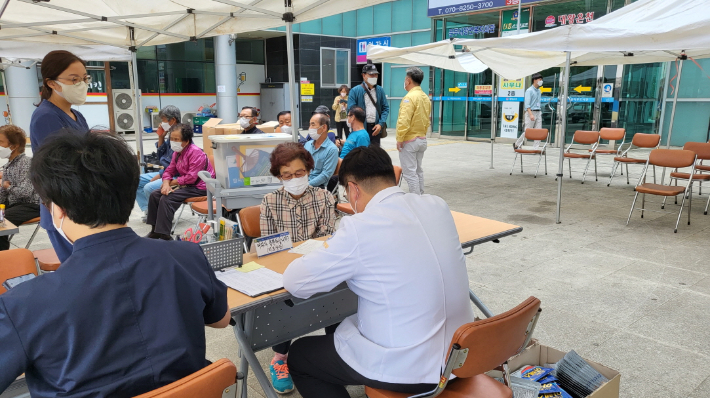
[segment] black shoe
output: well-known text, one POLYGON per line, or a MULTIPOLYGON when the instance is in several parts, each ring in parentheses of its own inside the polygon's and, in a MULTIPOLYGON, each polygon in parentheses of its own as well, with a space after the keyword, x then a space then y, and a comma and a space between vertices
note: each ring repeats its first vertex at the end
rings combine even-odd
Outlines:
POLYGON ((162 235, 152 231, 147 235, 146 234, 145 238, 154 239, 160 239, 162 235))
POLYGON ((159 236, 158 237, 157 239, 160 239, 170 241, 174 240, 171 235, 165 234, 155 234, 159 236))

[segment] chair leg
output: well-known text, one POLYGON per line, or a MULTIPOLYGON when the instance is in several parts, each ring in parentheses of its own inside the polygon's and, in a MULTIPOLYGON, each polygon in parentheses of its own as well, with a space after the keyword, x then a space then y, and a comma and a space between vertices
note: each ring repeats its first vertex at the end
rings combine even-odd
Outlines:
POLYGON ((544 153, 545 159, 545 175, 548 175, 547 166, 547 162, 546 149, 545 151, 545 155, 544 153))
POLYGON ((28 250, 40 227, 40 225, 38 222, 37 225, 34 231, 26 245, 25 248, 28 250))
POLYGON ((631 184, 630 183, 629 179, 628 164, 625 165, 626 169, 627 185, 631 184))
POLYGON ((643 193, 642 196, 642 203, 641 214, 641 218, 645 217, 644 216, 645 204, 645 193, 643 193))
POLYGON ((595 156, 594 160, 595 168, 595 181, 598 181, 597 164, 597 160, 595 156))
MULTIPOLYGON (((608 186, 610 186, 611 183, 615 174, 615 171, 619 163, 619 162, 614 161, 613 164, 611 173, 609 181, 607 185, 608 186)), ((622 169, 623 171, 623 168, 622 169)))
MULTIPOLYGON (((675 185, 677 188, 678 184, 678 180, 676 179, 675 179, 675 185)), ((675 197, 675 203, 677 206, 677 194, 675 197)), ((685 198, 685 192, 684 194, 684 200, 685 198)))
POLYGON ((583 174, 583 178, 581 183, 584 184, 585 178, 586 180, 586 176, 591 160, 592 160, 591 157, 590 157, 585 167, 584 173, 583 174))
POLYGON ((690 225, 690 220, 692 209, 692 185, 691 183, 690 188, 689 202, 688 215, 688 225, 690 225))
POLYGON ((523 157, 525 156, 522 156, 522 153, 520 157, 521 161, 520 165, 521 169, 521 173, 523 173, 523 157))
POLYGON ((664 200, 663 198, 661 209, 664 209, 665 207, 667 196, 664 196, 664 200))
POLYGON ((170 234, 173 235, 174 233, 181 216, 184 209, 185 205, 183 202, 180 207, 180 212, 176 215, 178 216, 174 217, 173 223, 170 234))
MULTIPOLYGON (((685 193, 683 193, 683 198, 682 200, 680 209, 676 224, 675 228, 674 233, 677 233, 677 231, 679 223, 682 213, 685 201, 685 193)), ((676 197, 677 199, 677 196, 676 197)))
POLYGON ((570 179, 572 178, 571 165, 571 158, 568 159, 569 171, 570 179))
POLYGON ((655 165, 653 165, 653 170, 654 184, 656 184, 656 172, 655 165))
POLYGON ((518 154, 516 151, 514 161, 512 166, 511 169, 510 174, 511 176, 514 169, 516 161, 517 161, 518 154))
POLYGON ((536 170, 534 178, 536 178, 539 170, 540 164, 542 160, 542 154, 540 154, 539 159, 536 170))
MULTIPOLYGON (((627 221, 626 225, 628 225, 634 208, 638 195, 638 191, 637 191, 634 198, 629 215, 627 219, 627 221)), ((628 172, 627 173, 628 175, 628 172)))
POLYGON ((707 215, 708 213, 708 207, 710 204, 710 194, 707 202, 706 205, 704 212, 704 215, 707 215))

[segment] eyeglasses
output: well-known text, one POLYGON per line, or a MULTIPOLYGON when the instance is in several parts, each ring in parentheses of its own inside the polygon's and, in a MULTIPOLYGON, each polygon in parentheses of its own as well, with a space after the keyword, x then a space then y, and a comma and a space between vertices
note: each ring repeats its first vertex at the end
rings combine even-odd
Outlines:
POLYGON ((288 173, 289 174, 282 174, 278 177, 286 181, 290 180, 295 177, 296 178, 300 178, 304 177, 307 173, 307 171, 303 169, 301 169, 296 171, 296 172, 292 174, 288 173))
POLYGON ((58 80, 62 80, 71 81, 72 84, 76 86, 83 82, 89 85, 92 81, 92 77, 90 75, 86 75, 82 78, 77 77, 67 78, 57 78, 58 80))

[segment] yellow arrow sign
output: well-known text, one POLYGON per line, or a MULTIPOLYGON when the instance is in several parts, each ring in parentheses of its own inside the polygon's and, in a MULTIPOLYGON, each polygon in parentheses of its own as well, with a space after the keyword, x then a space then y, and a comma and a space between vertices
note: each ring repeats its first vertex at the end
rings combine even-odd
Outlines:
POLYGON ((449 88, 449 92, 452 92, 457 93, 462 90, 461 89, 457 87, 453 87, 455 88, 449 88))
POLYGON ((577 87, 572 90, 579 92, 578 93, 589 91, 591 91, 591 87, 584 87, 580 85, 580 86, 577 87))
POLYGON ((552 89, 550 88, 545 88, 541 87, 540 90, 543 93, 548 93, 552 91, 552 89))

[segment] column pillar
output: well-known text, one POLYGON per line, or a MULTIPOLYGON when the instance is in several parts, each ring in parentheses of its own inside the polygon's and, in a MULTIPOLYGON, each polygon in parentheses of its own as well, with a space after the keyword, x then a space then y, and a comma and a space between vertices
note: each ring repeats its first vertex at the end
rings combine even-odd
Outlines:
POLYGON ((228 34, 214 37, 215 72, 218 118, 223 119, 223 123, 234 123, 238 120, 240 111, 238 106, 237 89, 236 48, 229 44, 230 38, 228 34))
POLYGON ((18 126, 24 130, 29 135, 31 133, 29 129, 32 114, 36 108, 33 104, 38 104, 40 100, 38 76, 36 67, 32 61, 25 61, 20 64, 25 67, 7 67, 5 70, 6 84, 5 90, 9 103, 13 124, 18 126))

